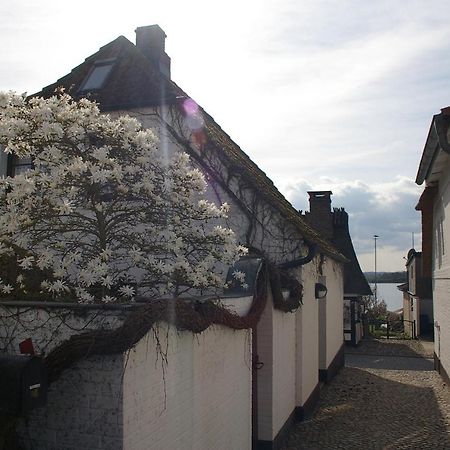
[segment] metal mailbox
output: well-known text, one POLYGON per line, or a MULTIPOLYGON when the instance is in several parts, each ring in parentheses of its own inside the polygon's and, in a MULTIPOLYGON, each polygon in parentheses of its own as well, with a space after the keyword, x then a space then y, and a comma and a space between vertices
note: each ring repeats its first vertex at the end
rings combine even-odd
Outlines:
POLYGON ((22 355, 0 355, 0 414, 19 416, 36 407, 42 406, 46 403, 47 389, 47 378, 46 369, 41 358, 32 356, 22 355))

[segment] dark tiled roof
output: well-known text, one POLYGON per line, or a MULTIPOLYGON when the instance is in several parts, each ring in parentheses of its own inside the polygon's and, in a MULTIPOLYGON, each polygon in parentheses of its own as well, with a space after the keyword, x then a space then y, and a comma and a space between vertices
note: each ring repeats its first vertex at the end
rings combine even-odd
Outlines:
POLYGON ((360 267, 353 245, 349 231, 348 222, 348 215, 346 211, 342 209, 335 209, 333 213, 333 221, 334 235, 333 242, 337 248, 349 261, 344 267, 344 294, 367 295, 371 295, 372 292, 368 283, 360 267))
MULTIPOLYGON (((101 89, 90 93, 86 97, 99 103, 102 111, 124 110, 132 108, 156 106, 162 103, 175 103, 179 97, 187 97, 187 94, 172 81, 160 74, 153 65, 141 52, 137 47, 122 35, 102 48, 96 53, 90 56, 81 64, 75 68, 68 74, 34 95, 48 97, 54 94, 56 90, 63 87, 73 98, 81 97, 80 88, 96 62, 115 58, 114 66, 101 89)), ((346 261, 345 257, 329 242, 320 236, 312 227, 307 224, 297 211, 278 190, 266 175, 240 148, 220 127, 211 116, 204 112, 205 128, 206 134, 209 140, 207 145, 212 145, 219 149, 227 159, 228 163, 240 167, 241 171, 256 190, 264 195, 265 200, 279 211, 306 238, 317 244, 322 252, 340 261, 346 261)))
POLYGON ((75 98, 80 97, 80 88, 96 62, 111 59, 115 60, 112 70, 101 89, 92 92, 85 96, 98 102, 103 111, 109 111, 144 106, 153 106, 161 103, 161 82, 166 90, 167 101, 173 101, 176 96, 185 94, 175 84, 161 76, 147 58, 125 37, 121 36, 103 47, 96 53, 88 57, 83 63, 76 67, 67 75, 61 78, 35 95, 47 97, 53 95, 58 88, 64 87, 66 92, 75 98))

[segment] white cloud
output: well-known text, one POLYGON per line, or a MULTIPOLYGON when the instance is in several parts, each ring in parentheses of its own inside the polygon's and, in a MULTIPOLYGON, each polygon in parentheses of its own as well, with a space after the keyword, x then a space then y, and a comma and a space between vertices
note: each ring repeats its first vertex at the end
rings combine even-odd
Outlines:
POLYGON ((393 182, 369 184, 360 180, 348 181, 327 178, 323 178, 312 183, 306 180, 302 180, 297 183, 286 186, 285 193, 287 197, 297 209, 309 210, 307 190, 329 190, 333 191, 332 202, 332 207, 344 207, 348 213, 350 230, 355 250, 361 258, 367 270, 371 270, 368 262, 373 261, 374 235, 379 235, 378 244, 380 255, 380 270, 403 270, 404 263, 403 258, 412 244, 412 232, 415 236, 416 249, 420 249, 420 215, 414 208, 418 200, 421 189, 410 180, 404 177, 397 177, 393 182))
POLYGON ((116 0, 109 0, 107 9, 102 2, 80 0, 75 8, 66 0, 23 0, 0 5, 0 37, 2 44, 0 88, 33 92, 63 76, 101 46, 122 34, 133 41, 136 26, 158 23, 167 33, 166 49, 172 60, 173 79, 201 104, 298 207, 306 209, 306 189, 332 189, 334 206, 345 206, 350 214, 355 245, 361 254, 370 254, 373 234, 380 234, 380 246, 402 252, 409 247, 410 233, 419 231, 419 215, 413 210, 420 191, 413 183, 432 114, 450 103, 450 59, 450 26, 446 15, 447 1, 430 0, 424 8, 423 0, 411 0, 407 4, 385 0, 364 3, 356 0, 232 0, 225 2, 167 0, 163 2, 134 1, 132 7, 116 0))

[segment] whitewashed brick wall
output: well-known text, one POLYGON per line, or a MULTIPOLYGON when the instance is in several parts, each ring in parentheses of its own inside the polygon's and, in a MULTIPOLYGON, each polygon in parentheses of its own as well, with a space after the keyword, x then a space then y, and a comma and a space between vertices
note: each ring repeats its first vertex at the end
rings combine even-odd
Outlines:
POLYGON ((301 278, 303 286, 303 304, 296 314, 297 318, 297 363, 296 400, 297 406, 303 406, 317 385, 318 381, 319 359, 319 334, 318 311, 318 303, 315 297, 315 284, 318 280, 317 267, 317 257, 309 264, 302 266, 301 271, 301 278))
POLYGON ((60 378, 49 387, 47 405, 30 412, 27 418, 23 420, 18 430, 21 442, 27 450, 77 450, 81 449, 100 450, 114 450, 122 448, 123 432, 121 375, 123 371, 123 355, 112 356, 90 357, 78 363, 72 368, 64 372, 60 378))
POLYGON ((435 329, 435 352, 447 373, 450 374, 450 172, 448 169, 446 174, 439 182, 439 189, 435 201, 433 219, 433 294, 435 329), (443 252, 439 250, 438 240, 439 222, 442 217, 443 221, 443 252))
POLYGON ((257 327, 257 350, 259 361, 262 365, 257 371, 257 386, 258 430, 258 439, 263 440, 272 441, 274 436, 272 403, 274 399, 273 394, 273 311, 272 298, 269 291, 269 296, 266 307, 263 312, 257 327))
MULTIPOLYGON (((163 323, 158 326, 156 336, 152 329, 129 353, 112 356, 92 356, 80 361, 65 371, 49 388, 47 406, 31 411, 18 430, 24 448, 52 450, 113 450, 126 449, 165 450, 183 448, 203 450, 216 449, 251 449, 251 331, 237 331, 224 327, 215 326, 198 335, 188 332, 179 332, 163 323), (163 364, 157 342, 161 345, 161 351, 167 354, 167 364, 163 364)), ((28 337, 32 338, 38 353, 48 352, 62 341, 82 330, 119 325, 124 316, 123 310, 103 311, 85 310, 83 314, 77 311, 51 307, 12 307, 1 306, 0 311, 0 347, 4 353, 18 353, 18 342, 28 337)))
POLYGON ((326 277, 326 284, 328 291, 327 295, 324 300, 326 309, 326 367, 323 368, 326 370, 338 352, 341 348, 344 341, 343 330, 343 277, 342 264, 339 264, 329 258, 326 258, 323 269, 324 276, 326 277))
POLYGON ((258 439, 265 441, 272 441, 278 433, 296 407, 296 351, 297 347, 296 334, 296 313, 285 313, 274 309, 272 299, 270 294, 266 307, 258 324, 257 335, 257 349, 260 362, 264 365, 257 371, 258 401, 258 439))
POLYGON ((158 331, 162 352, 167 352, 167 365, 155 349, 155 342, 151 333, 126 355, 123 390, 124 449, 130 450, 215 449, 249 449, 251 445, 251 335, 249 331, 236 331, 223 327, 212 327, 197 336, 189 332, 180 332, 162 323, 158 331))
POLYGON ((296 338, 296 320, 295 313, 285 313, 278 310, 274 310, 273 315, 274 324, 273 345, 273 430, 276 435, 294 410, 296 406, 296 349, 297 345, 296 338))

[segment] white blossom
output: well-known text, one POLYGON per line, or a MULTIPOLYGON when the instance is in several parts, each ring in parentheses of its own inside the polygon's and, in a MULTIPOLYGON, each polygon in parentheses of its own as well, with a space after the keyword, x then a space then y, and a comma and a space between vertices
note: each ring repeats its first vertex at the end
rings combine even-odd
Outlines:
POLYGON ((244 282, 245 278, 245 273, 241 271, 233 271, 233 273, 232 274, 235 279, 239 281, 244 282))
POLYGON ((132 297, 135 295, 134 289, 130 286, 126 285, 119 288, 120 295, 121 293, 123 296, 131 298, 132 297))
POLYGON ((97 105, 85 99, 75 102, 66 94, 45 99, 36 97, 28 100, 12 93, 0 93, 0 142, 6 151, 23 158, 31 158, 35 164, 32 169, 13 178, 0 179, 0 256, 14 260, 14 252, 22 256, 17 260, 18 275, 16 279, 3 281, 0 285, 0 294, 10 294, 17 286, 23 289, 26 278, 39 273, 41 289, 59 299, 70 294, 84 303, 121 301, 139 296, 175 295, 193 288, 200 289, 222 287, 225 274, 221 272, 247 250, 237 244, 235 233, 223 224, 230 209, 227 204, 219 205, 201 198, 207 187, 203 173, 193 166, 187 153, 178 152, 168 159, 159 149, 158 140, 151 130, 144 130, 136 119, 124 116, 115 120, 101 114, 97 105))
POLYGON ((22 259, 19 259, 18 262, 20 267, 26 270, 28 270, 32 268, 34 260, 34 258, 33 256, 29 256, 22 259))
POLYGON ((7 285, 0 285, 0 287, 1 291, 5 294, 9 294, 13 291, 13 287, 9 284, 5 284, 7 285))

